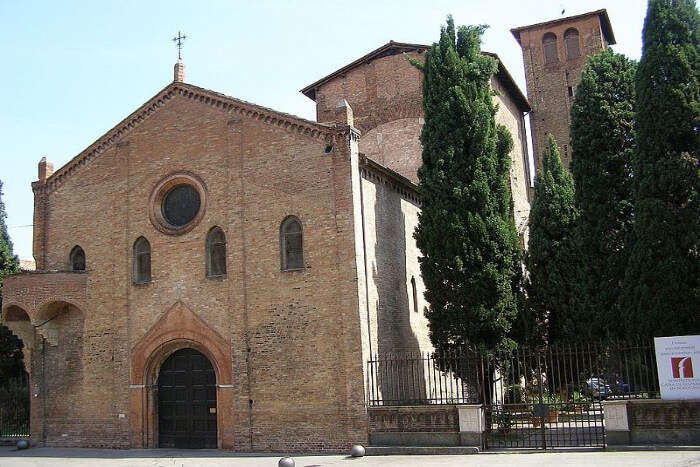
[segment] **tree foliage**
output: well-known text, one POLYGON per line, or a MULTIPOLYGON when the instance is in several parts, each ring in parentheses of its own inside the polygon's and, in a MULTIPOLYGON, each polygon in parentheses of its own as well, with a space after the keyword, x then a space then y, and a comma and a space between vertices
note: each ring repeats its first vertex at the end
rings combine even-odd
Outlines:
POLYGON ((0 304, 1 306, 2 283, 5 276, 19 272, 19 261, 12 251, 12 243, 7 230, 5 219, 7 215, 5 210, 5 206, 2 200, 2 181, 0 181, 0 304))
POLYGON ((531 323, 532 331, 528 337, 529 342, 545 341, 558 342, 569 338, 584 330, 589 323, 580 323, 573 314, 574 306, 572 288, 575 282, 576 253, 573 247, 573 236, 578 214, 574 204, 574 183, 570 174, 563 166, 557 144, 553 136, 549 134, 547 146, 542 156, 542 168, 536 175, 534 200, 531 206, 529 223, 530 233, 528 251, 524 259, 528 273, 526 282, 527 302, 526 322, 531 323))
POLYGON ((578 261, 576 287, 570 290, 576 294, 576 315, 589 321, 593 335, 598 338, 613 337, 625 328, 619 325, 619 295, 625 272, 628 249, 627 245, 632 221, 632 194, 631 161, 636 146, 634 129, 635 113, 635 83, 636 63, 609 49, 589 58, 576 90, 576 96, 571 112, 572 173, 575 187, 575 204, 579 214, 575 235, 576 251, 582 261, 578 261))
POLYGON ((633 333, 643 336, 675 335, 700 332, 698 313, 700 309, 700 193, 698 154, 700 139, 699 13, 693 0, 650 0, 643 33, 643 50, 636 81, 638 149, 633 159, 634 201, 635 222, 622 302, 629 327, 633 333))
MULTIPOLYGON (((8 328, 0 324, 0 382, 4 381, 9 378, 20 376, 22 371, 22 344, 20 340, 10 332, 8 328)), ((2 183, 0 180, 0 310, 2 306, 2 283, 5 276, 19 272, 19 263, 18 258, 12 253, 12 244, 6 227, 5 218, 7 217, 4 204, 2 200, 2 183)))
POLYGON ((448 16, 447 25, 441 29, 440 41, 427 52, 424 63, 423 102, 425 121, 421 136, 423 148, 423 164, 418 172, 422 205, 415 237, 422 254, 420 265, 426 288, 425 296, 430 305, 426 313, 429 323, 431 341, 439 351, 466 345, 488 351, 512 347, 513 341, 507 336, 517 312, 521 252, 513 217, 509 179, 511 138, 504 126, 496 125, 490 80, 497 70, 497 61, 480 53, 480 40, 485 26, 460 27, 456 33, 453 19, 448 16))

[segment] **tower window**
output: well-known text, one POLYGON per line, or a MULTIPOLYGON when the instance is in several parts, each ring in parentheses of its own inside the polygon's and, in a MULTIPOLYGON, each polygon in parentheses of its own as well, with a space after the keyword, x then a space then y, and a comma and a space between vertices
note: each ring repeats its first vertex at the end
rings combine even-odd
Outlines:
POLYGON ((557 40, 556 36, 552 33, 546 33, 543 37, 542 41, 543 43, 543 48, 545 64, 558 63, 557 40))
POLYGON ((574 96, 574 90, 572 86, 568 86, 567 89, 569 98, 573 98, 574 96))
POLYGON ((577 58, 581 55, 580 51, 579 40, 579 32, 575 29, 571 28, 566 31, 564 35, 564 39, 567 56, 567 60, 569 60, 577 58))

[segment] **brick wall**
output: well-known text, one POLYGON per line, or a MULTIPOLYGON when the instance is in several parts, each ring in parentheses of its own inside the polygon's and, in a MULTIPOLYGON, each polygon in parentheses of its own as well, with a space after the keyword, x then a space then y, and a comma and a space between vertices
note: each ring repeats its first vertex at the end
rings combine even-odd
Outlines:
MULTIPOLYGON (((45 354, 47 410, 45 431, 33 422, 33 440, 46 440, 46 445, 107 447, 154 446, 153 435, 134 428, 153 413, 141 413, 129 391, 141 391, 130 373, 130 361, 151 357, 131 355, 146 334, 176 302, 200 316, 203 325, 228 342, 233 376, 225 407, 220 407, 220 447, 243 451, 277 451, 339 450, 367 440, 364 401, 355 255, 350 132, 346 129, 329 130, 234 101, 181 84, 170 85, 151 102, 162 102, 157 109, 134 115, 105 139, 84 163, 80 159, 57 171, 44 187, 35 184, 39 211, 35 255, 44 269, 67 269, 70 249, 79 244, 88 259, 83 302, 54 320, 55 338, 47 342, 45 354), (163 235, 149 219, 149 200, 158 181, 175 172, 189 172, 202 180, 206 190, 206 210, 200 223, 184 235, 163 235), (280 271, 279 222, 292 213, 303 222, 305 270, 292 272, 280 271), (205 278, 205 236, 215 224, 225 231, 227 246, 227 275, 222 278, 205 278), (145 236, 151 244, 152 281, 145 285, 132 285, 132 245, 139 236, 145 236), (330 142, 334 150, 324 152, 330 142)), ((30 294, 39 294, 49 279, 38 285, 19 275, 30 294)), ((34 324, 42 318, 32 306, 25 305, 34 324)), ((33 421, 44 418, 37 404, 32 405, 33 421)), ((68 289, 56 290, 52 300, 64 300, 68 289)), ((40 390, 41 373, 33 374, 33 385, 40 390)), ((40 354, 34 351, 34 367, 41 366, 40 354)))
POLYGON ((498 106, 496 116, 497 123, 504 125, 509 131, 513 140, 513 148, 511 152, 510 187, 513 200, 514 218, 517 230, 525 245, 527 245, 528 237, 527 221, 529 217, 530 207, 530 172, 527 145, 527 135, 525 127, 524 115, 518 108, 513 99, 498 80, 494 78, 491 82, 492 87, 499 93, 493 98, 498 106))
MULTIPOLYGON (((412 185, 421 158, 419 136, 422 120, 419 71, 408 63, 405 55, 392 55, 369 62, 322 86, 317 92, 319 121, 338 118, 337 103, 344 95, 354 109, 354 126, 365 132, 363 138, 344 121, 330 127, 296 119, 191 86, 175 82, 49 178, 34 183, 35 199, 34 254, 39 270, 66 270, 70 249, 79 244, 86 253, 87 272, 17 276, 16 295, 11 294, 13 278, 6 282, 7 304, 26 312, 33 325, 52 319, 36 336, 47 339, 41 350, 33 344, 31 385, 40 402, 32 405, 33 439, 60 446, 156 447, 157 443, 153 386, 160 361, 178 346, 191 345, 209 356, 217 372, 219 447, 241 451, 306 451, 341 450, 368 439, 363 373, 369 352, 431 351, 423 309, 425 305, 413 234, 420 205, 412 185), (151 222, 153 190, 163 179, 174 174, 186 174, 202 181, 206 204, 200 221, 183 235, 166 235, 151 222), (287 215, 297 215, 303 226, 304 270, 280 271, 279 224, 287 215), (205 275, 205 237, 214 225, 226 233, 227 276, 207 279, 205 275), (151 283, 132 284, 132 243, 142 235, 151 242, 151 283), (371 171, 358 158, 363 149, 380 164, 371 171)), ((522 161, 525 153, 521 147, 514 152, 513 183, 517 209, 527 203, 522 161)), ((522 141, 522 120, 515 104, 505 95, 498 118, 522 141)))
POLYGON ((567 168, 571 160, 571 151, 569 139, 570 111, 573 100, 569 95, 569 86, 574 93, 588 55, 597 54, 607 46, 601 30, 601 25, 598 13, 570 20, 528 28, 519 32, 525 70, 528 97, 533 109, 530 115, 534 149, 535 167, 541 168, 541 153, 546 144, 548 132, 553 134, 560 146, 562 161, 567 168), (556 35, 559 61, 555 63, 545 64, 543 55, 542 38, 548 31, 556 35), (575 28, 579 31, 580 58, 567 59, 564 41, 564 32, 570 28, 575 28))
MULTIPOLYGON (((380 57, 363 63, 321 84, 315 91, 318 121, 323 122, 334 122, 336 105, 343 99, 347 100, 353 110, 355 126, 362 132, 359 150, 369 158, 391 169, 414 183, 418 182, 417 171, 422 163, 422 146, 420 142, 420 135, 424 122, 422 104, 422 73, 409 62, 409 57, 423 62, 425 56, 423 50, 380 57)), ((514 145, 512 153, 511 188, 514 200, 516 224, 521 226, 521 232, 525 232, 525 220, 529 214, 529 196, 530 174, 523 112, 519 109, 515 98, 498 77, 494 77, 490 85, 500 93, 493 99, 499 106, 497 121, 505 125, 511 133, 514 145)))
POLYGON ((427 320, 422 312, 427 305, 423 296, 424 287, 418 262, 420 254, 413 237, 418 221, 419 205, 417 195, 413 190, 408 190, 391 176, 370 167, 364 167, 362 173, 365 245, 368 259, 368 308, 369 324, 364 319, 362 332, 368 337, 373 355, 393 352, 425 352, 434 350, 428 337, 427 320), (417 309, 414 303, 412 278, 415 282, 417 309))
POLYGON ((334 110, 342 99, 346 99, 352 108, 354 115, 354 125, 362 134, 359 150, 373 160, 394 170, 412 181, 417 182, 416 172, 421 163, 421 147, 419 139, 423 121, 422 98, 422 73, 408 62, 408 56, 422 61, 423 53, 411 52, 387 56, 362 64, 323 84, 316 90, 317 118, 319 122, 332 122, 335 118, 334 110))
POLYGON ((369 409, 370 433, 413 432, 459 432, 459 417, 456 405, 441 405, 439 406, 414 406, 392 407, 374 407, 369 409))

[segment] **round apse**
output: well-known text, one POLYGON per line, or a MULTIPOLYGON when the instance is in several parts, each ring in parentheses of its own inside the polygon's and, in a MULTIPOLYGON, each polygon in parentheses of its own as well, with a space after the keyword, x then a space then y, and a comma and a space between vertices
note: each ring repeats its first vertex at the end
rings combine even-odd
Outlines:
POLYGON ((162 213, 165 220, 171 225, 175 227, 183 227, 192 221, 196 216, 199 211, 201 204, 199 193, 192 185, 186 184, 179 184, 170 189, 164 197, 162 204, 162 213))

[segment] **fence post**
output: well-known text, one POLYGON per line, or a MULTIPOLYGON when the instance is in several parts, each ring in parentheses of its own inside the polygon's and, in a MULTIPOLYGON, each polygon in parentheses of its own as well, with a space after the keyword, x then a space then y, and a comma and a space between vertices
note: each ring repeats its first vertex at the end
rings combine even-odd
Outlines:
POLYGON ((602 402, 604 420, 605 424, 605 433, 606 443, 610 445, 630 445, 630 433, 628 419, 628 414, 627 410, 628 400, 610 400, 602 402))
POLYGON ((483 404, 476 404, 474 405, 457 405, 460 434, 460 444, 463 446, 475 446, 479 448, 483 447, 483 434, 486 428, 485 411, 483 404))

